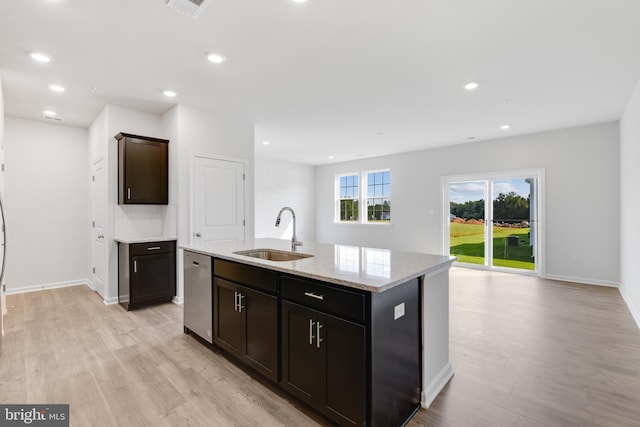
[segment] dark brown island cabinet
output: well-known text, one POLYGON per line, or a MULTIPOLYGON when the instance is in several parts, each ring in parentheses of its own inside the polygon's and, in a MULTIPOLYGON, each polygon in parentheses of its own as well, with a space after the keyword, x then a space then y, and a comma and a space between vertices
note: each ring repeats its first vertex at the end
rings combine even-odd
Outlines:
POLYGON ((214 325, 214 343, 274 382, 278 382, 278 320, 277 273, 273 271, 234 263, 214 258, 214 296, 213 301, 214 325))
POLYGON ((119 302, 125 309, 130 310, 142 305, 163 302, 170 302, 176 294, 176 241, 161 241, 159 242, 137 243, 118 243, 118 260, 119 264, 118 297, 119 302))
POLYGON ((370 292, 213 257, 213 313, 214 343, 279 386, 339 426, 403 426, 420 407, 420 397, 422 385, 421 320, 421 282, 416 278, 382 292, 370 292))
POLYGON ((118 204, 168 204, 168 148, 169 140, 136 135, 127 133, 119 133, 114 137, 118 142, 118 204))

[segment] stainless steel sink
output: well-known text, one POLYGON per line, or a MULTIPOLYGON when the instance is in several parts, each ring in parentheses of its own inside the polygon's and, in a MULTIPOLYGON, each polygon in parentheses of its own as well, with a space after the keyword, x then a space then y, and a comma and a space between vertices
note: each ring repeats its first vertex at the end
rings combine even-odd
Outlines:
POLYGON ((262 259, 273 261, 290 261, 313 257, 313 255, 306 254, 294 252, 284 251, 272 249, 255 249, 251 250, 239 251, 233 253, 235 254, 247 256, 262 259))

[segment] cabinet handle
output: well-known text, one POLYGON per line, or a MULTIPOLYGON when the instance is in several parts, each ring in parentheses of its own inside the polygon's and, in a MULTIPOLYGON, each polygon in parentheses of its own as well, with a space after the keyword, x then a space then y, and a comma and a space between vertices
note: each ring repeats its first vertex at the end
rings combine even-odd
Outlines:
POLYGON ((198 267, 199 267, 200 263, 199 265, 199 262, 195 261, 192 261, 192 265, 198 267))
POLYGON ((236 290, 236 292, 234 292, 234 311, 238 312, 238 298, 239 294, 236 290))
POLYGON ((127 188, 127 199, 131 199, 131 188, 129 188, 131 187, 127 188))
POLYGON ((324 299, 323 295, 318 295, 312 292, 305 292, 304 294, 305 296, 320 300, 324 300, 324 299))
POLYGON ((134 260, 134 273, 137 273, 137 262, 138 261, 134 260))
POLYGON ((238 312, 242 313, 243 309, 245 309, 245 307, 246 306, 242 305, 243 300, 246 296, 239 292, 238 295, 238 312))
POLYGON ((159 246, 156 246, 152 247, 148 247, 147 250, 150 251, 155 250, 159 250, 162 248, 159 246))
POLYGON ((320 343, 324 340, 320 338, 320 329, 323 327, 319 321, 316 324, 316 344, 317 348, 320 348, 320 343))
POLYGON ((313 340, 315 337, 313 334, 314 330, 314 326, 315 322, 311 319, 309 319, 309 344, 312 345, 313 345, 313 340))

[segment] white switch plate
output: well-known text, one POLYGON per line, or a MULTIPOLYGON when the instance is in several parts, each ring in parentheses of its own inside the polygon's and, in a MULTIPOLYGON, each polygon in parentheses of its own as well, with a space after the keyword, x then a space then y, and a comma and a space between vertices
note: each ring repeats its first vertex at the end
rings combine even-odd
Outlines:
POLYGON ((394 307, 394 320, 396 320, 404 316, 405 314, 405 303, 400 303, 402 304, 399 304, 394 307))

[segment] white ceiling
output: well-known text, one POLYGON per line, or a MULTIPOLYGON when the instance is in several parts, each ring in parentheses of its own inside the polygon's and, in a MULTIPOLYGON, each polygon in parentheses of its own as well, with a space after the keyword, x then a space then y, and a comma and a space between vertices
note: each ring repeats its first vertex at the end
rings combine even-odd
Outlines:
POLYGON ((321 164, 434 147, 508 136, 619 119, 629 97, 640 76, 640 0, 311 0, 301 5, 288 0, 213 0, 196 20, 167 7, 164 0, 4 0, 0 2, 0 69, 5 95, 5 111, 10 115, 41 120, 43 109, 53 109, 65 118, 63 124, 88 127, 107 102, 162 114, 177 103, 235 115, 256 123, 256 154, 311 164, 321 164), (47 64, 34 63, 25 52, 37 50, 49 53, 55 60, 47 64), (228 60, 219 66, 206 61, 205 52, 222 52, 228 60), (481 83, 475 92, 466 92, 461 86, 472 79, 481 83), (61 95, 47 89, 54 82, 67 88, 61 95), (164 88, 179 92, 175 99, 163 97, 164 88), (513 126, 505 132, 498 127, 507 122, 513 126))

